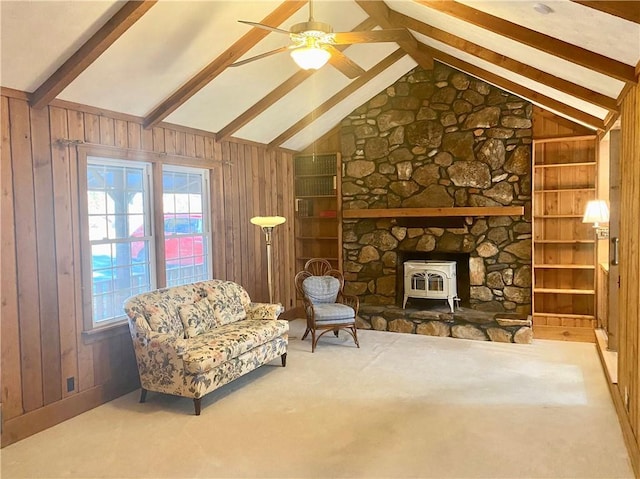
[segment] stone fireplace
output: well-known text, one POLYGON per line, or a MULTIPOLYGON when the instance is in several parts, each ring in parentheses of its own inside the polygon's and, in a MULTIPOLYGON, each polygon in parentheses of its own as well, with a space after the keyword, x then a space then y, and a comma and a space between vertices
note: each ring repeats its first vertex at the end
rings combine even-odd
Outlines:
POLYGON ((454 259, 460 263, 458 293, 464 306, 472 310, 525 316, 531 313, 531 103, 449 67, 436 62, 433 72, 416 68, 346 117, 341 124, 342 147, 343 255, 347 291, 358 296, 363 305, 401 305, 403 294, 401 276, 402 262, 408 259, 454 259), (396 215, 399 209, 408 209, 416 213, 409 217, 396 215), (376 218, 358 214, 372 210, 377 212, 376 218), (436 218, 430 212, 439 212, 436 218))

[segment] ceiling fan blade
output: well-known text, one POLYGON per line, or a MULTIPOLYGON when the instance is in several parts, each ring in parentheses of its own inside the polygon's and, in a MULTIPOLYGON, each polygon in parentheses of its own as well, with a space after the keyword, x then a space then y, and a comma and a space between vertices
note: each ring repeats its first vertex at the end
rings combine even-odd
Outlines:
POLYGON ((231 67, 235 67, 243 65, 253 61, 261 59, 272 55, 295 48, 291 46, 285 46, 274 50, 257 55, 244 60, 239 61, 229 65, 231 67))
POLYGON ((399 42, 409 40, 412 36, 406 28, 395 28, 393 29, 388 29, 367 31, 355 32, 338 32, 333 34, 334 44, 349 44, 366 43, 389 42, 399 42))
POLYGON ((365 73, 365 71, 358 65, 350 59, 339 50, 329 45, 325 45, 324 48, 331 53, 331 56, 329 62, 346 76, 351 79, 355 78, 365 73))
POLYGON ((289 35, 289 31, 259 23, 255 22, 240 20, 238 20, 238 22, 249 25, 254 27, 272 31, 274 32, 281 33, 289 35))

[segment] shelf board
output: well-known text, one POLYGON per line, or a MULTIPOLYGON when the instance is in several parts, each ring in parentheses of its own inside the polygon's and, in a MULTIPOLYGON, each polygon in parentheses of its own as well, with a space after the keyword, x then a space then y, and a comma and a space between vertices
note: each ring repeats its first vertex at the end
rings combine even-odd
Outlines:
POLYGON ((597 188, 593 187, 583 187, 581 188, 568 188, 550 189, 546 189, 534 190, 534 193, 551 193, 574 192, 595 192, 597 188))
MULTIPOLYGON (((318 258, 318 256, 301 256, 296 258, 298 259, 296 260, 303 261, 307 261, 310 259, 314 258, 318 258)), ((330 257, 322 256, 322 259, 325 259, 329 261, 336 261, 339 259, 336 257, 330 257)))
POLYGON ((537 240, 533 239, 534 246, 536 244, 595 244, 595 240, 552 240, 548 239, 542 240, 537 240))
POLYGON ((564 136, 557 136, 542 138, 535 138, 533 141, 534 145, 541 144, 562 142, 581 141, 595 141, 598 137, 595 135, 584 135, 568 136, 562 135, 564 136))
POLYGON ((333 241, 337 241, 339 237, 312 237, 300 236, 296 236, 296 239, 308 241, 309 240, 315 240, 326 241, 328 240, 333 241))
POLYGON ((316 216, 297 216, 296 219, 303 220, 337 220, 338 218, 337 216, 327 217, 314 215, 316 216))
POLYGON ((541 312, 535 311, 532 316, 553 317, 571 319, 594 320, 595 316, 591 315, 575 314, 559 313, 545 312, 541 312))
POLYGON ((535 164, 533 168, 544 168, 565 167, 588 166, 596 166, 595 160, 590 162, 577 162, 561 163, 539 164, 535 164))
POLYGON ((577 289, 555 288, 534 288, 533 291, 535 293, 558 294, 586 295, 594 295, 596 290, 590 289, 577 289))
POLYGON ((325 195, 296 195, 296 199, 305 199, 324 198, 330 198, 335 199, 338 197, 334 194, 327 194, 325 195))
POLYGON ((534 264, 534 269, 575 269, 594 270, 596 266, 585 264, 534 264))
POLYGON ((331 173, 326 173, 306 174, 296 174, 296 178, 307 178, 324 177, 328 177, 335 176, 338 174, 335 172, 331 173))
POLYGON ((574 214, 568 215, 570 214, 552 215, 546 214, 544 215, 533 215, 534 218, 545 219, 549 218, 552 219, 568 219, 583 218, 583 215, 574 214))
POLYGON ((431 208, 398 208, 376 209, 349 209, 343 210, 343 218, 352 219, 362 218, 419 217, 436 217, 459 216, 467 217, 478 216, 520 216, 524 215, 524 207, 518 206, 502 206, 498 207, 453 207, 431 208))

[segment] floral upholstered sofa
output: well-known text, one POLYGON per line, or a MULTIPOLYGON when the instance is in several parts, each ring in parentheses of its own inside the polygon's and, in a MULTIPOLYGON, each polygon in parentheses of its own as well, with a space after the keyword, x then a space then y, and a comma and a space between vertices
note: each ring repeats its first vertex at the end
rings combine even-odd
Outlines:
POLYGON ((289 325, 287 321, 276 319, 283 309, 281 304, 253 303, 244 288, 234 282, 218 280, 210 280, 191 284, 156 290, 131 297, 124 303, 134 347, 142 389, 140 402, 145 402, 147 390, 193 398, 196 416, 200 414, 200 401, 204 395, 280 356, 283 368, 286 364, 289 325))

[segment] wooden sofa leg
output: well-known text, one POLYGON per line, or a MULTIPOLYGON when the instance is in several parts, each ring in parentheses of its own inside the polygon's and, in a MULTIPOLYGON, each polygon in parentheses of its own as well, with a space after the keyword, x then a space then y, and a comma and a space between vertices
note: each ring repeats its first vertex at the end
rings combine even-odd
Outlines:
POLYGON ((143 388, 141 388, 141 393, 139 402, 141 403, 145 403, 146 401, 147 390, 143 388))
POLYGON ((194 401, 195 415, 198 416, 200 415, 201 411, 201 398, 194 398, 193 401, 194 401))
POLYGON ((281 356, 282 367, 286 367, 287 353, 283 353, 281 356))

